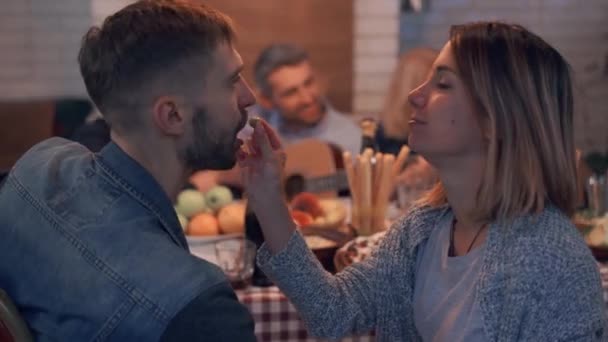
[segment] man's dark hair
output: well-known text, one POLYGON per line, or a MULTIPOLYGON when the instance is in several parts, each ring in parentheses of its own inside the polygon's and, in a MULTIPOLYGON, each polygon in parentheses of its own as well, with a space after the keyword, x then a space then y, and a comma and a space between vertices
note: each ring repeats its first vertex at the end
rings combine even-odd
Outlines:
MULTIPOLYGON (((177 69, 181 64, 194 58, 201 58, 201 67, 205 66, 216 47, 222 43, 230 43, 236 38, 230 18, 210 7, 195 1, 175 0, 139 0, 105 19, 101 27, 91 27, 83 38, 78 58, 81 74, 90 97, 111 126, 126 130, 136 128, 139 120, 134 113, 146 98, 148 85, 161 78, 167 87, 175 87, 184 81, 181 77, 188 77, 177 69)), ((204 76, 201 70, 197 70, 194 74, 204 76)))
POLYGON ((274 44, 264 49, 259 56, 254 66, 254 77, 257 86, 263 94, 269 96, 272 90, 267 79, 271 73, 284 66, 292 66, 297 65, 309 59, 308 53, 300 47, 292 44, 280 43, 282 44, 274 44))

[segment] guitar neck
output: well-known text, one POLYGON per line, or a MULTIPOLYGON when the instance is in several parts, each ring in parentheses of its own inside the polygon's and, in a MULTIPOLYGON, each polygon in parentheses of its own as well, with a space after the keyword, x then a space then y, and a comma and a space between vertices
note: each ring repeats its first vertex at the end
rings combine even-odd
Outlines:
POLYGON ((305 186, 305 191, 315 193, 329 191, 336 191, 344 190, 348 189, 348 182, 346 174, 343 170, 338 170, 335 174, 319 177, 306 179, 305 186))

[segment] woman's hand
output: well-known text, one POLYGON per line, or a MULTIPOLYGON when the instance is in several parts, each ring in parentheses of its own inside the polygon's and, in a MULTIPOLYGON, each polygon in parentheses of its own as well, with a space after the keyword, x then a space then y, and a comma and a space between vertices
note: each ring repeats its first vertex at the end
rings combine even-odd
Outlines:
POLYGON ((250 119, 250 124, 254 129, 251 139, 244 142, 244 148, 240 150, 237 156, 238 163, 241 168, 241 176, 249 199, 257 202, 269 196, 282 198, 282 187, 283 169, 285 157, 280 141, 275 131, 263 119, 250 119))
POLYGON ((292 219, 283 194, 283 170, 285 162, 285 155, 278 137, 274 130, 264 121, 260 119, 251 119, 250 124, 254 129, 252 138, 245 142, 246 148, 239 151, 237 158, 241 171, 243 182, 248 199, 248 203, 256 215, 259 221, 269 248, 272 253, 277 253, 285 247, 291 235, 295 229, 295 225, 292 219))

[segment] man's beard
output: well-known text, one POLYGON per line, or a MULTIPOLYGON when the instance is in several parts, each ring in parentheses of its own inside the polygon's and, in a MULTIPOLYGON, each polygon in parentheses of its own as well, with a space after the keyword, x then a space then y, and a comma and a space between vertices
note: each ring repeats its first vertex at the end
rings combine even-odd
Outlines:
POLYGON ((194 171, 205 170, 227 170, 233 168, 236 163, 235 147, 234 147, 236 131, 233 136, 226 135, 222 136, 221 132, 213 129, 214 125, 209 123, 213 119, 205 108, 197 108, 193 116, 192 122, 193 128, 193 143, 186 148, 184 157, 186 168, 194 171))

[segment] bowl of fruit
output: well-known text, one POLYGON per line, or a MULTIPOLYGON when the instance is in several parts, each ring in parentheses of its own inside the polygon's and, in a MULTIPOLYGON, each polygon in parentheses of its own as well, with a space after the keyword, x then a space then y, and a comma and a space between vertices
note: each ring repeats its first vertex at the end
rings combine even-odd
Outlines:
POLYGON ((290 202, 290 206, 292 217, 296 223, 301 228, 336 229, 344 225, 347 217, 347 209, 343 202, 338 199, 330 198, 321 198, 311 193, 304 192, 295 196, 290 202))
POLYGON ((347 216, 347 208, 343 202, 338 199, 328 198, 320 198, 314 194, 305 192, 297 195, 290 201, 290 207, 292 218, 297 225, 305 240, 308 246, 317 257, 323 266, 330 272, 335 272, 335 267, 333 261, 336 250, 354 237, 354 233, 345 224, 347 216))
POLYGON ((181 225, 189 244, 196 243, 204 243, 237 236, 241 236, 244 232, 245 202, 240 200, 235 200, 231 191, 228 187, 222 186, 216 186, 205 192, 194 189, 185 189, 179 193, 174 207, 181 225))

